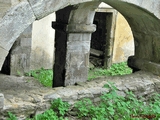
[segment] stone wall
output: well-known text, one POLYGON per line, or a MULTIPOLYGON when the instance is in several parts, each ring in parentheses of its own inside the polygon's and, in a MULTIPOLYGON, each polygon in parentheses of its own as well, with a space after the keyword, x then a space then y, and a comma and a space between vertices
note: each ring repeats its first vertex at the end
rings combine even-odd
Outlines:
POLYGON ((15 43, 13 45, 9 53, 6 58, 2 68, 2 71, 1 72, 10 75, 8 74, 15 75, 21 75, 19 74, 23 75, 25 73, 30 71, 30 61, 32 40, 32 25, 30 25, 17 39, 15 43))
POLYGON ((138 97, 145 97, 146 99, 152 95, 154 93, 160 93, 160 77, 158 76, 153 75, 153 74, 141 71, 136 73, 124 76, 106 77, 102 77, 91 81, 85 82, 84 83, 80 82, 75 85, 64 87, 58 87, 53 89, 49 88, 43 87, 37 81, 32 78, 26 77, 20 77, 10 76, 0 75, 0 93, 1 91, 0 98, 0 118, 1 120, 5 120, 8 111, 12 112, 13 113, 21 120, 26 119, 24 118, 29 117, 43 112, 50 107, 50 101, 55 99, 60 98, 64 101, 65 101, 69 102, 72 106, 75 102, 84 98, 90 98, 95 103, 99 102, 100 101, 100 97, 103 93, 107 93, 108 89, 102 87, 109 82, 114 82, 116 86, 118 89, 118 94, 123 96, 125 97, 126 90, 127 91, 131 91, 138 97), (17 88, 18 85, 18 90, 17 88))
POLYGON ((42 67, 46 69, 51 69, 53 68, 54 54, 54 48, 55 32, 53 28, 51 27, 52 25, 52 21, 55 21, 55 13, 53 13, 40 20, 36 21, 33 23, 32 36, 31 53, 30 59, 31 57, 30 69, 33 70, 42 68, 42 67))

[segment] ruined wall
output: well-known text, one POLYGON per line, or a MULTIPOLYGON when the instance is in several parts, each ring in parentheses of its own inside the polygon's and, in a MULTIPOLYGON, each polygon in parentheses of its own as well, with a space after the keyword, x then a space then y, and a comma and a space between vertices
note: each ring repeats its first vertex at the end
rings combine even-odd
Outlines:
POLYGON ((134 40, 131 29, 128 23, 124 17, 123 18, 122 14, 118 13, 116 23, 115 36, 113 50, 113 60, 112 58, 113 63, 121 62, 126 61, 127 61, 128 57, 134 55, 134 40))

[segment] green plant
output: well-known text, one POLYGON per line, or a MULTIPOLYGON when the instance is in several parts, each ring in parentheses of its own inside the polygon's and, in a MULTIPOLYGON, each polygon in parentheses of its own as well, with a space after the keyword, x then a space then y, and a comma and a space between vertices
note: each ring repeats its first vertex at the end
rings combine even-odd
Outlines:
POLYGON ((86 117, 92 118, 92 120, 95 120, 93 119, 98 120, 96 119, 103 120, 104 118, 104 117, 106 114, 105 108, 101 108, 97 106, 94 106, 91 100, 87 98, 86 98, 82 100, 77 102, 74 106, 78 111, 77 113, 79 118, 86 117))
MULTIPOLYGON (((117 89, 114 85, 113 83, 109 83, 104 86, 104 87, 109 90, 109 92, 104 94, 100 97, 101 99, 100 103, 95 105, 96 104, 93 104, 91 100, 86 98, 81 100, 76 103, 75 103, 74 107, 77 111, 77 117, 82 118, 80 119, 99 120, 149 120, 147 119, 158 120, 160 117, 160 94, 156 94, 151 97, 147 103, 141 100, 142 99, 137 99, 135 95, 130 91, 126 93, 126 97, 119 96, 117 93, 117 89)), ((27 119, 30 120, 63 120, 65 116, 67 111, 68 111, 70 106, 67 102, 64 102, 59 98, 54 100, 51 103, 51 108, 43 113, 43 114, 36 115, 33 119, 27 119)), ((9 120, 17 120, 17 118, 13 114, 9 112, 8 114, 10 118, 6 119, 9 120)))
POLYGON ((10 112, 8 112, 9 119, 8 117, 7 120, 18 120, 17 117, 10 112))
POLYGON ((71 106, 66 102, 64 102, 59 98, 54 100, 51 102, 51 110, 52 108, 55 112, 56 110, 56 113, 60 116, 64 116, 67 111, 69 110, 69 106, 71 106))
POLYGON ((127 62, 120 62, 122 63, 113 64, 109 70, 108 71, 108 75, 113 75, 111 76, 115 75, 119 75, 130 74, 132 72, 131 67, 130 69, 127 65, 127 62))
POLYGON ((52 70, 46 70, 43 68, 39 69, 41 70, 34 70, 29 72, 24 75, 29 76, 31 76, 39 80, 41 84, 42 83, 44 86, 48 87, 51 87, 52 86, 53 72, 52 70))
POLYGON ((101 98, 100 104, 96 105, 95 105, 88 99, 84 99, 80 101, 75 104, 75 107, 77 110, 78 117, 82 118, 86 117, 93 120, 118 120, 116 119, 125 120, 147 120, 150 118, 154 119, 152 120, 156 120, 159 118, 160 114, 160 103, 159 98, 160 100, 160 95, 158 94, 154 95, 156 96, 151 98, 154 100, 149 101, 148 104, 147 104, 140 99, 137 99, 135 95, 131 92, 127 92, 126 95, 126 97, 119 96, 117 93, 117 89, 114 85, 113 83, 109 83, 104 86, 104 87, 110 90, 109 91, 108 93, 104 93, 100 98, 101 98))
POLYGON ((131 67, 130 69, 127 65, 127 62, 120 62, 122 63, 117 63, 112 65, 110 69, 96 68, 94 69, 89 71, 88 80, 90 80, 96 78, 100 76, 110 76, 119 75, 123 75, 132 73, 131 67))
POLYGON ((60 120, 55 112, 51 109, 48 110, 47 110, 42 114, 37 115, 31 120, 60 120))

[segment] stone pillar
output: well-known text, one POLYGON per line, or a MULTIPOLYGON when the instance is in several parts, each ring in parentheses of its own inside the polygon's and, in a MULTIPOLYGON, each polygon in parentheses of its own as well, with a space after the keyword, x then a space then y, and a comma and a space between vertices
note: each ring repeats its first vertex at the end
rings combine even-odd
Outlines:
POLYGON ((55 40, 55 55, 54 72, 53 87, 63 86, 72 85, 78 82, 83 82, 87 80, 88 73, 89 61, 90 47, 91 33, 95 31, 96 29, 95 25, 91 24, 92 25, 80 24, 76 24, 68 23, 69 16, 71 11, 72 7, 68 7, 66 8, 61 10, 57 12, 56 13, 56 22, 53 22, 52 25, 53 28, 56 29, 55 40), (68 13, 65 12, 68 11, 68 13))
POLYGON ((72 85, 78 82, 82 82, 86 81, 88 76, 89 60, 90 48, 91 34, 96 30, 96 26, 92 24, 91 25, 81 24, 69 24, 67 27, 68 36, 67 45, 66 61, 65 70, 66 70, 65 77, 65 81, 64 85, 66 86, 68 85, 72 85))

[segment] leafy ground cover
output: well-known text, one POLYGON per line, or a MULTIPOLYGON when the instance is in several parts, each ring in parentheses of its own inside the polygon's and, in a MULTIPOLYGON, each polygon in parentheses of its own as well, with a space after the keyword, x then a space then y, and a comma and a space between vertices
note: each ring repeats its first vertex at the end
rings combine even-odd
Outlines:
MULTIPOLYGON (((126 62, 122 62, 122 63, 113 64, 110 69, 97 68, 90 70, 89 71, 88 76, 88 80, 91 80, 100 76, 107 76, 122 75, 128 74, 132 73, 132 70, 128 67, 126 62)), ((39 70, 37 70, 31 71, 25 74, 28 76, 31 76, 39 80, 43 85, 47 87, 51 87, 52 85, 52 80, 54 76, 53 75, 53 71, 51 70, 46 70, 42 68, 39 70)))
POLYGON ((132 69, 127 66, 127 62, 120 62, 122 63, 118 63, 112 64, 112 65, 110 69, 96 68, 92 70, 90 70, 89 69, 88 80, 91 80, 100 76, 111 76, 120 75, 131 74, 132 73, 132 69))
MULTIPOLYGON (((76 116, 76 119, 80 119, 82 120, 86 119, 91 120, 148 120, 150 119, 155 120, 159 120, 160 118, 160 94, 157 94, 153 95, 147 102, 142 100, 144 100, 143 98, 139 99, 137 99, 135 95, 131 92, 127 92, 127 93, 126 97, 119 96, 117 93, 117 88, 111 83, 104 85, 105 88, 109 89, 109 93, 105 93, 99 98, 101 99, 100 103, 95 105, 90 99, 86 98, 81 100, 77 102, 72 106, 71 106, 66 102, 64 102, 60 99, 56 99, 51 102, 51 106, 49 110, 47 110, 42 114, 37 115, 32 118, 28 118, 27 120, 69 120, 68 117, 69 111, 74 111, 76 116)), ((6 120, 17 120, 16 116, 9 112, 9 114, 8 112, 9 118, 6 120)))

